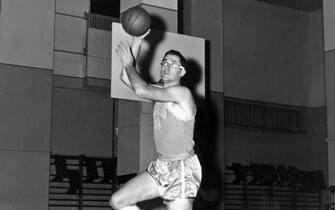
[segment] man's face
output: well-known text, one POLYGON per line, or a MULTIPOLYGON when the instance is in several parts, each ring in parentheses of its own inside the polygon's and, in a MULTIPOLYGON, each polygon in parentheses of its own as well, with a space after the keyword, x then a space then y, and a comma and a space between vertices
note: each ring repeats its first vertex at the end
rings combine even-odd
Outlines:
POLYGON ((164 81, 169 81, 180 80, 181 75, 182 77, 181 71, 183 68, 180 64, 180 60, 178 56, 170 54, 167 54, 163 59, 161 63, 161 70, 160 75, 161 73, 161 79, 164 81))

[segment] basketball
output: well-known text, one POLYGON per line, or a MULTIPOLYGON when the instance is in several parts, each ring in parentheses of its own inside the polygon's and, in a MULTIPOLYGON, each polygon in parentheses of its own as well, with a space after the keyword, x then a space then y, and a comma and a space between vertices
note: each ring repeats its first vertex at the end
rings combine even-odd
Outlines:
POLYGON ((149 14, 147 11, 140 7, 133 7, 128 9, 122 13, 120 19, 123 29, 129 34, 133 36, 140 36, 144 34, 149 30, 151 23, 151 19, 149 14))

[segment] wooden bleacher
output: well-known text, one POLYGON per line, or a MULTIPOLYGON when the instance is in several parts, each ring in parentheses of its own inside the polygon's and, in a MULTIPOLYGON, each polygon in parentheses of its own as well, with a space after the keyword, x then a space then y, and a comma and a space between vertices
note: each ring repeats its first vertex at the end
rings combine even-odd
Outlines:
POLYGON ((72 210, 76 209, 83 210, 96 210, 111 209, 109 205, 109 199, 111 195, 118 187, 118 185, 123 183, 128 180, 136 174, 131 174, 124 176, 116 177, 116 158, 87 157, 83 155, 78 156, 58 155, 51 155, 50 160, 50 171, 49 194, 49 210, 72 210))

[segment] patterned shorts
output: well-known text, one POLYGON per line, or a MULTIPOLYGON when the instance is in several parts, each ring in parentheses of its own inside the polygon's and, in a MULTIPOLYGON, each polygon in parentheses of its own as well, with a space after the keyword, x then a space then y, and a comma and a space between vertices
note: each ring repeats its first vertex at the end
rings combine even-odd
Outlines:
POLYGON ((197 155, 193 155, 185 160, 177 160, 169 161, 157 159, 156 161, 151 162, 147 170, 151 177, 154 181, 157 187, 161 197, 163 198, 165 202, 170 202, 179 199, 193 199, 195 198, 201 182, 202 173, 200 164, 197 155))

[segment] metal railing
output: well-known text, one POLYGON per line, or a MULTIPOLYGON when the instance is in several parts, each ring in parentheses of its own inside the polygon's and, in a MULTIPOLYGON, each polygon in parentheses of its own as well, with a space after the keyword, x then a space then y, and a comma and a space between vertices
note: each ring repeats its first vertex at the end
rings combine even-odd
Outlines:
POLYGON ((225 126, 228 127, 246 129, 251 129, 265 131, 292 132, 297 133, 301 133, 305 132, 301 120, 304 109, 303 107, 298 107, 276 104, 255 101, 251 101, 225 97, 224 108, 225 106, 225 126))
MULTIPOLYGON (((227 166, 225 174, 225 187, 224 191, 225 207, 226 210, 273 210, 277 209, 292 210, 322 210, 322 190, 325 186, 322 184, 314 184, 322 182, 317 181, 313 184, 308 185, 305 183, 301 184, 299 180, 295 180, 295 178, 291 177, 294 174, 287 174, 287 179, 281 181, 277 174, 282 173, 275 170, 271 170, 264 168, 258 175, 247 166, 242 166, 233 168, 233 166, 227 166)), ((315 176, 315 174, 309 173, 309 175, 315 176)), ((318 170, 317 175, 321 175, 318 170)), ((309 181, 313 180, 308 178, 309 181)))
POLYGON ((85 13, 85 15, 88 19, 88 27, 93 28, 109 31, 111 31, 111 27, 113 22, 119 22, 119 18, 107 16, 102 15, 98 14, 90 13, 85 13))

